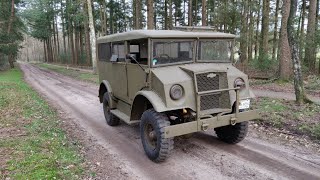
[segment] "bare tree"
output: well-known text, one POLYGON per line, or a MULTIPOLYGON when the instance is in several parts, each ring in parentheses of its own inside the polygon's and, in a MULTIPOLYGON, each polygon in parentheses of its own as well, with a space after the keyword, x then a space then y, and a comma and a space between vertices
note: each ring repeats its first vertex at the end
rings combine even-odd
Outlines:
POLYGON ((92 10, 91 0, 87 0, 88 13, 89 17, 89 23, 90 33, 91 49, 92 54, 91 52, 92 63, 93 73, 97 73, 97 66, 96 53, 96 43, 95 30, 93 17, 92 10))

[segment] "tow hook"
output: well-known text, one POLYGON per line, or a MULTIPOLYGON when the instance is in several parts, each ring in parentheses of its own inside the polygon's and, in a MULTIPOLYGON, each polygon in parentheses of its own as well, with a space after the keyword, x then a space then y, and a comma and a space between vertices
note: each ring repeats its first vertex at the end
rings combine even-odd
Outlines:
POLYGON ((201 128, 203 131, 207 131, 209 126, 209 124, 205 123, 204 122, 201 126, 201 128))
POLYGON ((236 123, 236 121, 237 119, 233 117, 233 118, 230 119, 230 123, 233 127, 236 123))

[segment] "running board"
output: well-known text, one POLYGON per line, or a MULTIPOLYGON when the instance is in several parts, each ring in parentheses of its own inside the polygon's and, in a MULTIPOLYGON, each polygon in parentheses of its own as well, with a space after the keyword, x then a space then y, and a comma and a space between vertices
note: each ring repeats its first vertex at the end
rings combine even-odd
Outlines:
POLYGON ((138 120, 130 121, 130 117, 125 114, 117 109, 113 109, 115 110, 110 110, 111 113, 116 116, 127 124, 132 125, 140 123, 140 120, 138 120))

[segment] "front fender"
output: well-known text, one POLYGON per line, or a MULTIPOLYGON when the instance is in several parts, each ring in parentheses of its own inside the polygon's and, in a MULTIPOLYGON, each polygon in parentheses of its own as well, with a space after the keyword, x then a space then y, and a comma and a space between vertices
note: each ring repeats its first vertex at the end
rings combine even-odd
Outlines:
POLYGON ((136 95, 136 96, 140 95, 143 96, 148 99, 148 100, 152 105, 155 110, 155 111, 159 112, 163 112, 168 110, 161 98, 156 93, 152 91, 148 91, 144 90, 143 91, 139 91, 136 95))
POLYGON ((100 103, 102 103, 103 99, 102 99, 105 92, 107 92, 109 96, 109 105, 111 108, 115 108, 116 106, 116 104, 113 97, 112 90, 110 83, 106 80, 103 80, 100 85, 99 90, 99 95, 100 103))

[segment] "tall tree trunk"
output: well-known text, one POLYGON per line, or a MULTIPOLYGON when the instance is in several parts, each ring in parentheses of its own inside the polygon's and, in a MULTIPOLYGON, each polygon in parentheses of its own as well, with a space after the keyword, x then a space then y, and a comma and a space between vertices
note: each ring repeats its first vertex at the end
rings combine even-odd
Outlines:
POLYGON ((14 0, 11 0, 11 13, 8 25, 7 33, 10 34, 11 32, 13 22, 15 13, 14 6, 15 3, 14 0))
POLYGON ((66 50, 66 45, 65 30, 65 19, 64 15, 63 8, 62 0, 60 2, 61 10, 60 8, 61 13, 62 27, 62 33, 63 41, 64 53, 65 57, 67 53, 66 50))
POLYGON ((250 62, 252 60, 253 56, 253 46, 254 30, 254 21, 255 23, 253 16, 253 4, 250 0, 249 8, 250 6, 249 20, 250 18, 249 27, 249 31, 248 35, 249 37, 248 42, 249 40, 248 45, 248 62, 250 62))
POLYGON ((173 22, 172 24, 173 17, 172 10, 173 12, 172 7, 172 0, 168 0, 169 2, 169 7, 167 8, 169 8, 168 23, 168 29, 170 29, 170 31, 173 27, 173 22))
MULTIPOLYGON (((275 11, 274 24, 274 33, 273 44, 272 55, 272 59, 275 59, 276 57, 277 44, 278 32, 278 18, 279 6, 280 0, 276 0, 276 7, 275 11)), ((284 2, 283 4, 285 4, 284 2)))
MULTIPOLYGON (((11 14, 8 25, 7 34, 10 35, 11 33, 12 26, 14 18, 15 11, 14 8, 14 4, 15 4, 14 0, 11 0, 11 14)), ((11 52, 8 56, 8 60, 11 68, 14 68, 14 57, 12 53, 11 52)))
MULTIPOLYGON (((319 25, 318 27, 319 19, 319 12, 320 8, 319 10, 320 6, 319 8, 320 2, 320 0, 317 0, 317 5, 316 20, 316 34, 318 31, 319 25)), ((319 60, 318 74, 320 74, 320 62, 319 60)))
POLYGON ((193 26, 193 12, 192 5, 193 7, 192 3, 192 0, 189 0, 188 9, 188 26, 193 26))
MULTIPOLYGON (((254 55, 255 59, 258 58, 258 51, 259 47, 258 49, 259 43, 259 31, 260 19, 260 15, 261 13, 259 8, 257 14, 256 30, 255 37, 256 35, 255 42, 255 49, 254 47, 255 57, 254 55)), ((259 0, 258 7, 260 7, 261 3, 262 0, 259 0)))
POLYGON ((142 29, 142 5, 141 0, 134 0, 133 3, 134 8, 133 6, 134 10, 135 8, 134 19, 134 29, 142 29))
POLYGON ((44 58, 45 62, 48 62, 47 53, 46 46, 46 42, 44 39, 43 43, 44 53, 44 58))
POLYGON ((279 72, 280 78, 284 80, 288 80, 290 77, 292 73, 291 64, 291 53, 289 44, 288 39, 288 30, 287 32, 288 27, 287 27, 290 10, 290 0, 283 0, 282 12, 281 29, 279 41, 279 48, 280 54, 279 61, 279 72))
POLYGON ((85 1, 87 0, 84 0, 83 5, 84 12, 83 10, 84 16, 84 24, 85 40, 85 45, 86 59, 86 63, 88 66, 91 64, 91 60, 90 56, 91 58, 90 49, 90 38, 89 31, 88 16, 88 12, 87 3, 85 1))
POLYGON ((207 26, 207 0, 202 0, 202 26, 207 26))
POLYGON ((82 60, 82 56, 83 57, 82 55, 84 54, 83 48, 84 50, 83 46, 84 48, 83 43, 83 31, 84 31, 82 27, 82 24, 81 27, 79 30, 79 52, 80 60, 82 60))
POLYGON ((270 4, 270 0, 263 0, 263 5, 262 20, 262 24, 261 29, 262 29, 260 42, 259 55, 259 60, 260 62, 266 59, 268 55, 268 40, 269 26, 269 22, 270 4))
POLYGON ((69 31, 69 35, 71 48, 72 60, 71 64, 74 64, 75 62, 76 57, 74 45, 74 37, 73 24, 74 23, 70 22, 69 31))
MULTIPOLYGON (((110 30, 110 34, 113 34, 114 33, 114 29, 113 16, 113 12, 114 14, 113 9, 114 8, 110 8, 110 15, 109 22, 110 30)), ((113 4, 114 1, 113 0, 109 0, 111 1, 108 3, 113 4)), ((136 21, 134 21, 134 29, 136 26, 136 21)), ((136 10, 136 6, 134 6, 134 11, 135 9, 134 13, 136 10)), ((135 14, 134 17, 136 14, 135 12, 135 14)))
POLYGON ((305 46, 305 31, 304 27, 306 11, 306 0, 302 0, 301 19, 300 31, 299 42, 299 56, 300 60, 303 60, 303 50, 305 46))
POLYGON ((316 7, 317 1, 318 0, 310 0, 308 18, 307 32, 306 39, 305 60, 310 70, 314 72, 315 68, 316 56, 316 50, 315 35, 316 23, 315 25, 316 19, 316 11, 317 5, 316 7))
POLYGON ((154 6, 153 8, 154 1, 152 0, 147 0, 147 29, 155 29, 154 24, 154 6))
POLYGON ((241 53, 240 60, 243 64, 244 66, 244 71, 246 71, 246 68, 248 63, 247 59, 248 55, 247 56, 248 38, 248 33, 247 35, 248 29, 247 25, 248 23, 248 1, 243 1, 243 7, 241 19, 241 24, 240 41, 240 49, 241 53))
MULTIPOLYGON (((107 34, 107 24, 106 9, 106 1, 104 0, 101 3, 100 8, 101 6, 100 11, 100 17, 102 26, 101 29, 102 33, 101 31, 102 36, 108 35, 107 34)), ((111 10, 112 8, 109 9, 112 11, 114 10, 111 10)), ((112 2, 114 1, 109 1, 112 2)), ((110 17, 112 17, 111 15, 110 17)))
POLYGON ((75 64, 78 65, 79 63, 79 31, 74 29, 75 37, 74 45, 75 43, 74 47, 75 45, 75 64))
POLYGON ((167 31, 168 27, 168 2, 167 1, 169 0, 164 0, 164 20, 165 24, 164 29, 166 29, 167 31))
POLYGON ((302 75, 301 64, 299 57, 299 52, 297 41, 295 37, 294 26, 294 19, 296 15, 297 4, 297 0, 291 0, 290 10, 290 14, 288 20, 287 29, 289 44, 290 46, 293 66, 294 78, 294 86, 296 98, 296 103, 301 104, 307 99, 304 92, 303 77, 302 75))
POLYGON ((55 18, 53 17, 52 25, 53 37, 53 48, 52 46, 53 50, 54 62, 57 62, 57 40, 56 36, 55 23, 55 18))
POLYGON ((97 67, 96 50, 96 43, 95 30, 93 16, 92 11, 91 0, 87 0, 88 11, 89 19, 90 36, 91 46, 91 52, 92 61, 93 73, 97 74, 97 67))

